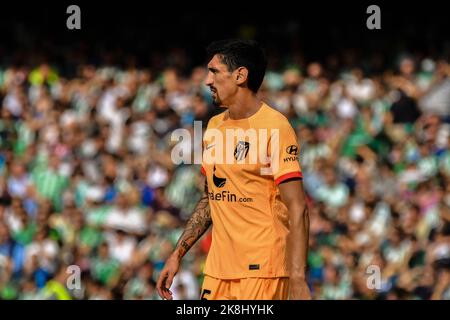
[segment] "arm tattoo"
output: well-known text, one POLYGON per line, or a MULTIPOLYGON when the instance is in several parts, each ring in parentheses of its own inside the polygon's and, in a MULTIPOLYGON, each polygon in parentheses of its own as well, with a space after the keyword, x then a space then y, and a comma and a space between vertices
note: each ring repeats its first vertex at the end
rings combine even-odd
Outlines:
POLYGON ((205 181, 205 190, 194 211, 187 223, 184 231, 177 243, 176 248, 178 252, 179 257, 182 258, 186 253, 193 245, 206 231, 212 223, 209 201, 207 193, 207 186, 205 181))

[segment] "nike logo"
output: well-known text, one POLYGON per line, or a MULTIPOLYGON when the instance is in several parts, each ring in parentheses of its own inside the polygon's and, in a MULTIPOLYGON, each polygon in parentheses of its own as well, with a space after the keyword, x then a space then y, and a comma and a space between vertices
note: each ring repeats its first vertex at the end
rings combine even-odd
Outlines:
POLYGON ((224 187, 224 186, 226 182, 226 178, 222 178, 218 177, 215 175, 216 167, 214 164, 213 173, 213 181, 216 187, 220 188, 224 187))
POLYGON ((215 144, 211 144, 207 146, 206 145, 206 150, 208 150, 212 147, 216 145, 215 144))

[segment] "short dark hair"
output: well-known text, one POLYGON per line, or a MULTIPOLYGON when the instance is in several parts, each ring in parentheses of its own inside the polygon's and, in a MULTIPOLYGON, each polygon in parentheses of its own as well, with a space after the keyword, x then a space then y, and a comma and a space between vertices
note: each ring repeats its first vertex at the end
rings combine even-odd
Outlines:
POLYGON ((215 54, 219 55, 223 63, 227 66, 230 73, 240 67, 244 67, 248 69, 248 87, 252 92, 256 93, 261 85, 262 84, 267 66, 267 59, 264 51, 258 43, 253 40, 230 39, 212 42, 206 49, 208 58, 208 60, 212 59, 215 54))

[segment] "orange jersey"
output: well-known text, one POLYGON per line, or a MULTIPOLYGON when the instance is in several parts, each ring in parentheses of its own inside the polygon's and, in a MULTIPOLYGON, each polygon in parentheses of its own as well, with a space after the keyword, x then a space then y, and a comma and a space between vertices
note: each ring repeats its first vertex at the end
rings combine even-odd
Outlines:
POLYGON ((203 154, 202 173, 207 177, 209 202, 213 224, 212 229, 212 241, 204 271, 206 275, 221 279, 238 279, 252 277, 288 277, 286 247, 289 228, 288 208, 281 202, 278 184, 288 179, 302 177, 298 157, 299 147, 296 135, 287 118, 264 103, 261 108, 249 118, 234 121, 228 117, 228 110, 210 119, 203 140, 203 154), (223 142, 217 137, 220 132, 224 138, 236 129, 249 134, 223 142), (231 158, 235 163, 225 162, 231 158))

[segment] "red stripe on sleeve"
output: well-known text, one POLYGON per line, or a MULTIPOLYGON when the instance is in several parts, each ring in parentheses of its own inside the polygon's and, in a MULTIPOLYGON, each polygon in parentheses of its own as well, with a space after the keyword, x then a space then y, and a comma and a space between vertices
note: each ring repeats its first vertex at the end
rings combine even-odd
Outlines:
POLYGON ((298 172, 293 172, 285 174, 276 179, 275 182, 278 185, 284 181, 293 178, 302 178, 302 174, 299 170, 298 172))
POLYGON ((201 173, 205 176, 206 176, 206 172, 204 168, 203 167, 202 165, 201 169, 201 173))

